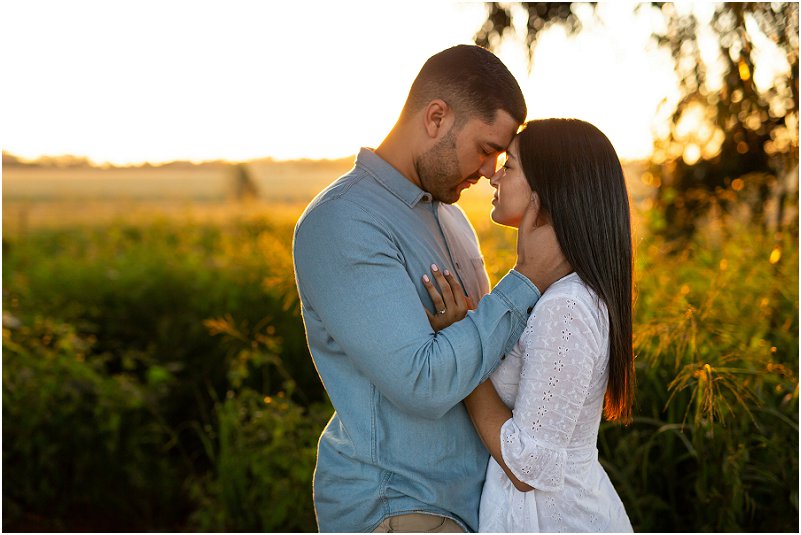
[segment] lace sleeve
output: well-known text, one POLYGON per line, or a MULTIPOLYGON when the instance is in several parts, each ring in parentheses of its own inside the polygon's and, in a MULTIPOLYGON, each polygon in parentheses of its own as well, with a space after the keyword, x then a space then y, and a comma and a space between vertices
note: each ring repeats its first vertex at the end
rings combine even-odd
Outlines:
POLYGON ((589 308, 583 301, 563 295, 557 295, 552 298, 542 299, 534 311, 522 336, 524 351, 519 388, 512 417, 501 427, 501 450, 505 462, 518 479, 540 490, 560 490, 564 483, 564 472, 567 455, 566 448, 571 438, 588 392, 595 362, 599 354, 599 335, 597 323, 589 308))

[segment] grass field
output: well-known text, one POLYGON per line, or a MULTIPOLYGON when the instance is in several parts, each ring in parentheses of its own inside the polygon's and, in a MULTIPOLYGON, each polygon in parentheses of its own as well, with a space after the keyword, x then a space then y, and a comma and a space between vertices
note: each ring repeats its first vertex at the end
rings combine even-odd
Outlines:
MULTIPOLYGON (((218 175, 215 195, 202 198, 181 192, 180 178, 131 177, 126 195, 40 195, 17 182, 22 176, 4 170, 3 227, 3 529, 13 531, 315 531, 310 485, 317 437, 332 411, 307 352, 291 267, 291 232, 297 217, 312 194, 350 166, 347 162, 314 166, 308 162, 270 174, 283 189, 260 188, 257 197, 238 201, 218 175), (164 185, 164 195, 133 193, 144 184, 164 185)), ((637 169, 628 172, 637 211, 635 337, 638 389, 634 423, 625 428, 603 423, 599 443, 600 456, 638 531, 798 531, 798 226, 776 234, 726 218, 704 228, 679 252, 648 229, 658 215, 648 209, 649 190, 637 181, 637 169)), ((490 223, 487 183, 469 190, 462 204, 478 231, 492 281, 497 281, 514 262, 515 233, 490 223)))

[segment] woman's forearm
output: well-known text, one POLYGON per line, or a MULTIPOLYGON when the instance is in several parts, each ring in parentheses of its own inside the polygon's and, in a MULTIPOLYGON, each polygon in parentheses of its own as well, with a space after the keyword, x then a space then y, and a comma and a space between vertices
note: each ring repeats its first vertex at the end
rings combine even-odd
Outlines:
POLYGON ((487 380, 476 388, 464 401, 466 408, 477 431, 485 446, 495 460, 503 470, 517 489, 522 492, 528 492, 534 488, 519 480, 510 470, 503 459, 501 448, 501 428, 512 416, 511 412, 502 401, 492 385, 491 381, 487 380))

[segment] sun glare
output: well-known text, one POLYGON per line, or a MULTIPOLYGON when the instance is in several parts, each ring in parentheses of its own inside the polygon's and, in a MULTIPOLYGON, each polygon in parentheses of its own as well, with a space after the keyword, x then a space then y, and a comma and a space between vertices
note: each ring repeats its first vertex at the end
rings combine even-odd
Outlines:
POLYGON ((529 106, 529 118, 574 117, 593 123, 609 137, 621 158, 628 159, 646 158, 651 152, 653 140, 651 128, 657 107, 662 100, 678 100, 678 91, 669 53, 655 51, 645 54, 652 29, 647 12, 634 14, 629 4, 599 4, 599 15, 604 22, 599 23, 588 14, 582 21, 584 31, 575 36, 568 36, 563 28, 557 26, 543 32, 538 41, 531 74, 523 84, 529 106), (626 28, 627 32, 620 32, 619 28, 626 28))
MULTIPOLYGON (((177 160, 336 158, 355 154, 360 146, 378 145, 395 122, 414 76, 428 56, 456 43, 469 43, 486 16, 483 4, 469 3, 394 4, 372 3, 334 3, 293 6, 291 14, 273 4, 238 1, 224 4, 184 2, 111 3, 94 1, 60 2, 34 0, 10 4, 0 24, 0 42, 8 52, 4 67, 9 81, 2 89, 3 149, 23 157, 68 154, 119 164, 177 160), (438 31, 427 31, 433 20, 438 31)), ((676 98, 675 79, 669 54, 646 49, 654 21, 647 11, 634 15, 631 3, 599 5, 600 22, 580 10, 584 31, 570 38, 558 25, 541 33, 531 71, 521 40, 505 39, 498 53, 522 85, 529 107, 529 118, 574 117, 590 121, 606 133, 623 159, 644 158, 652 151, 652 121, 659 101, 676 98)))

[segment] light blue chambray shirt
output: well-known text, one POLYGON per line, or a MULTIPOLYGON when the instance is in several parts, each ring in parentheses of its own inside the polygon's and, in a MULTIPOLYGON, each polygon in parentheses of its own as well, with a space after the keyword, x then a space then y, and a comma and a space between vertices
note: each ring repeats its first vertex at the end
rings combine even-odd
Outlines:
POLYGON ((320 438, 313 486, 318 528, 325 532, 373 531, 384 518, 408 512, 430 513, 450 517, 467 529, 477 530, 479 503, 488 457, 461 401, 497 367, 501 356, 512 348, 523 331, 530 310, 539 298, 539 290, 527 279, 512 269, 465 319, 435 334, 422 307, 434 308, 421 280, 432 263, 457 274, 475 303, 489 287, 474 231, 459 207, 438 203, 368 148, 360 150, 353 169, 319 194, 309 205, 296 225, 293 248, 296 275, 309 347, 318 372, 336 411, 320 438))

